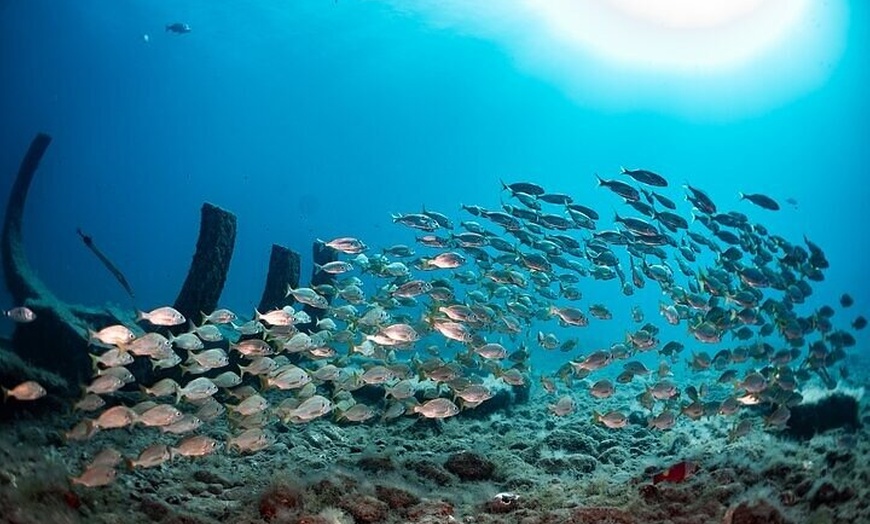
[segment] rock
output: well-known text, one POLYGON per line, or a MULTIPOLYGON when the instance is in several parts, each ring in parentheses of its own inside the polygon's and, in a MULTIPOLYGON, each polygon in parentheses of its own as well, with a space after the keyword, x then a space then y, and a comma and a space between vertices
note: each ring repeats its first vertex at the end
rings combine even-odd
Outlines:
POLYGON ((822 505, 832 506, 846 502, 854 498, 855 493, 849 486, 842 489, 837 489, 831 482, 822 482, 810 497, 810 508, 814 510, 822 505))
POLYGON ((636 521, 632 515, 622 510, 616 508, 602 507, 591 507, 587 508, 580 508, 573 510, 566 524, 634 524, 636 521))
POLYGON ((161 521, 171 514, 172 512, 171 508, 163 502, 152 497, 145 497, 140 501, 139 510, 143 513, 151 520, 155 522, 161 521))
POLYGON ((419 460, 415 461, 410 461, 405 463, 405 468, 416 473, 421 477, 432 481, 439 485, 446 485, 450 483, 452 479, 452 477, 438 465, 428 460, 419 460))
POLYGON ((727 510, 723 520, 723 524, 787 524, 788 522, 778 509, 774 507, 765 500, 758 500, 753 502, 742 502, 732 507, 727 510))
POLYGON ((361 458, 357 463, 357 466, 364 471, 367 471, 373 473, 393 471, 395 467, 389 455, 383 455, 381 456, 369 456, 361 458))
POLYGON ((379 485, 375 485, 375 491, 376 497, 387 504, 392 510, 406 510, 420 502, 420 498, 413 494, 405 490, 391 486, 379 485))
POLYGON ((287 286, 298 288, 300 276, 300 257, 298 253, 277 244, 273 244, 271 252, 268 273, 263 293, 258 308, 262 313, 279 308, 292 302, 292 298, 286 296, 287 286))
POLYGON ((858 417, 859 403, 855 397, 839 393, 834 393, 817 401, 798 405, 791 408, 791 413, 784 434, 788 435, 797 439, 807 440, 817 433, 839 428, 848 428, 855 430, 862 427, 858 417))
POLYGON ((233 252, 236 232, 236 217, 231 213, 209 203, 202 205, 200 229, 195 252, 187 276, 173 306, 189 319, 197 319, 202 312, 210 312, 216 309, 226 278, 233 252))
POLYGON ((199 469, 193 472, 193 478, 198 481, 207 484, 217 484, 228 488, 237 485, 236 481, 232 480, 221 474, 209 469, 199 469))
POLYGON ((570 453, 582 453, 588 455, 598 452, 594 442, 582 433, 574 431, 562 429, 553 431, 544 439, 544 443, 549 447, 553 449, 560 449, 570 453))
POLYGON ((261 493, 258 507, 260 516, 267 521, 276 520, 286 520, 297 515, 303 511, 303 494, 298 486, 284 479, 277 479, 261 493))
POLYGON ((490 480, 493 476, 495 469, 495 465, 487 459, 475 453, 469 452, 462 452, 451 455, 445 463, 445 469, 456 475, 463 481, 477 481, 490 480))
POLYGON ((357 524, 373 524, 385 521, 389 513, 389 508, 387 504, 373 497, 360 495, 348 495, 341 500, 340 507, 352 515, 357 524))

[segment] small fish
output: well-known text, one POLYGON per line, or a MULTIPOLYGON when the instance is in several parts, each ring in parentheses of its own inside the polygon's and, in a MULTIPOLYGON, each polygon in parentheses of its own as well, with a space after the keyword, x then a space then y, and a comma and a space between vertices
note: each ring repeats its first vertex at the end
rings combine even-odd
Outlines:
POLYGON ((192 28, 188 24, 179 22, 171 23, 165 26, 165 31, 180 35, 186 34, 191 32, 192 28))
POLYGON ((104 345, 113 346, 120 346, 128 344, 136 338, 133 332, 125 326, 119 324, 106 327, 99 331, 88 331, 90 342, 98 342, 104 345))
POLYGON ((602 415, 597 412, 593 412, 593 421, 601 424, 611 429, 617 429, 625 427, 628 422, 628 418, 622 413, 618 411, 611 411, 603 415, 602 415))
POLYGON ((145 426, 154 427, 161 427, 173 424, 180 420, 185 415, 174 407, 169 405, 157 405, 141 414, 138 418, 138 422, 145 426))
POLYGON ((92 393, 87 394, 74 405, 74 409, 84 411, 94 411, 103 407, 106 403, 101 397, 92 393))
POLYGON ((85 389, 86 393, 91 393, 99 395, 114 393, 125 385, 121 379, 113 375, 101 375, 94 379, 85 389))
POLYGON ((186 322, 185 316, 171 306, 160 307, 149 312, 137 311, 137 322, 144 320, 156 326, 161 326, 168 327, 180 325, 186 322))
POLYGON ((131 409, 122 405, 118 405, 110 408, 103 412, 94 422, 94 426, 98 429, 117 429, 130 426, 137 421, 138 415, 131 409))
POLYGON ((847 293, 843 293, 845 294, 842 294, 839 301, 840 301, 840 305, 845 308, 847 308, 851 307, 854 303, 854 299, 847 293))
POLYGON ((570 396, 566 396, 561 397, 555 404, 548 405, 548 409, 556 416, 562 417, 567 415, 573 412, 575 405, 573 400, 570 396))
POLYGON ((227 324, 231 323, 237 319, 237 317, 235 313, 227 309, 218 309, 207 315, 202 312, 202 323, 223 324, 227 324))
POLYGON ((127 464, 131 469, 142 468, 150 468, 159 466, 171 459, 170 448, 164 444, 154 444, 141 451, 137 458, 128 460, 127 464))
POLYGON ((638 182, 651 186, 660 187, 667 187, 668 183, 666 179, 656 173, 642 169, 637 169, 631 170, 621 166, 621 174, 627 175, 629 176, 638 182))
POLYGON ((314 395, 301 403, 294 409, 287 413, 285 420, 294 423, 301 423, 308 422, 327 414, 333 410, 334 404, 328 399, 319 395, 314 395))
POLYGON ((513 194, 522 193, 533 196, 540 196, 546 193, 544 188, 536 184, 527 182, 519 182, 508 184, 501 180, 502 188, 509 191, 513 194))
POLYGON ((37 382, 33 381, 25 381, 10 389, 0 387, 2 391, 4 401, 10 397, 22 401, 29 401, 36 400, 43 397, 47 394, 46 390, 37 382))
POLYGON ((460 412, 459 408, 451 400, 444 398, 436 398, 426 402, 421 405, 415 405, 413 409, 413 413, 418 413, 427 418, 441 419, 454 416, 460 412))
POLYGON ((351 263, 344 261, 334 261, 321 265, 315 264, 315 273, 325 272, 331 275, 339 275, 353 270, 353 266, 351 263))
POLYGON ((176 389, 176 403, 183 398, 193 401, 202 400, 210 397, 215 394, 218 390, 217 386, 208 378, 204 377, 200 377, 193 380, 184 387, 176 389))
POLYGON ((593 384, 590 390, 590 394, 594 397, 598 399, 604 399, 609 398, 613 394, 615 389, 613 384, 610 380, 606 379, 601 379, 593 384))
POLYGON ((177 447, 171 448, 171 456, 198 457, 204 456, 216 451, 219 445, 217 441, 209 437, 201 435, 195 435, 185 439, 179 443, 177 447))
POLYGON ((658 415, 649 419, 648 423, 648 427, 657 429, 663 431, 673 428, 676 421, 676 416, 671 410, 666 410, 658 415))
POLYGON ((104 449, 94 456, 89 465, 89 467, 102 466, 113 468, 122 462, 123 456, 115 449, 110 447, 104 449))
POLYGON ((746 194, 742 193, 738 193, 741 200, 748 200, 756 205, 765 209, 775 211, 780 210, 779 204, 771 198, 762 194, 746 194))
POLYGON ((640 200, 640 194, 638 190, 631 186, 621 181, 604 179, 596 174, 599 186, 607 187, 609 189, 626 200, 631 201, 636 201, 640 200))
POLYGON ((30 308, 22 306, 15 307, 5 311, 3 315, 18 323, 29 323, 34 321, 37 317, 35 313, 30 308))
POLYGON ((351 422, 363 422, 372 418, 375 414, 373 408, 364 404, 358 403, 343 411, 340 411, 337 420, 345 419, 351 422))
POLYGON ((117 474, 115 469, 111 467, 97 465, 89 467, 79 476, 70 479, 72 483, 91 488, 105 486, 112 483, 115 479, 117 474))
POLYGON ((261 428, 251 428, 230 439, 227 444, 227 449, 235 449, 240 453, 253 453, 269 447, 273 442, 272 437, 261 428))
POLYGON ((682 461, 661 472, 654 475, 652 479, 654 485, 663 482, 679 483, 684 481, 695 473, 699 468, 696 463, 689 461, 682 461))

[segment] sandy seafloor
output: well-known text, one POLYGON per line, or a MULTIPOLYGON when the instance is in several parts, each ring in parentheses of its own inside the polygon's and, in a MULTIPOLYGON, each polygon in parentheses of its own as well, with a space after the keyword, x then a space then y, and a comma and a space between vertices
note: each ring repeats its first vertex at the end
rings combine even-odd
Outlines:
MULTIPOLYGON (((85 443, 66 443, 61 435, 82 417, 78 413, 50 411, 37 415, 22 411, 13 419, 0 422, 0 523, 310 523, 622 523, 870 523, 870 441, 865 437, 870 414, 866 399, 861 401, 859 415, 866 429, 852 434, 836 429, 801 442, 756 428, 750 435, 730 443, 727 436, 734 420, 721 417, 693 422, 682 416, 673 430, 654 433, 637 424, 615 431, 591 423, 591 409, 603 407, 578 386, 574 389, 575 413, 557 418, 546 409, 556 398, 533 385, 528 401, 476 419, 461 415, 441 422, 406 417, 393 422, 353 424, 320 420, 300 426, 271 426, 277 442, 265 451, 243 456, 225 449, 199 459, 179 458, 158 468, 133 471, 122 468, 114 484, 100 488, 72 487, 69 481, 95 453, 110 445, 130 457, 159 439, 169 443, 177 441, 149 428, 103 431, 85 443), (682 483, 650 483, 652 473, 683 459, 693 459, 702 469, 682 483), (508 506, 492 501, 495 494, 510 492, 520 497, 508 506)), ((225 441, 230 432, 225 421, 205 425, 200 432, 225 441)))

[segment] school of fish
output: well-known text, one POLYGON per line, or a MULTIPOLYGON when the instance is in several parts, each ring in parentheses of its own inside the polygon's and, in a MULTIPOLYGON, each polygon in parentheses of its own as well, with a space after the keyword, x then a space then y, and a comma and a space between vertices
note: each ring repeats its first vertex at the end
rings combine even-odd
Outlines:
MULTIPOLYGON (((457 226, 444 214, 428 210, 393 215, 393 222, 416 232, 416 242, 372 250, 360 238, 341 237, 323 243, 338 253, 338 260, 315 268, 332 276, 330 284, 287 290, 288 306, 243 319, 225 308, 206 313, 197 325, 169 306, 138 314, 137 326, 112 325, 90 333, 95 375, 75 407, 86 415, 66 435, 69 442, 89 439, 99 432, 130 428, 168 436, 128 458, 109 447, 85 466, 72 482, 93 488, 114 482, 120 467, 150 468, 184 457, 201 457, 223 448, 232 453, 253 453, 274 444, 273 425, 300 425, 331 415, 333 423, 385 423, 403 416, 445 419, 491 400, 495 387, 531 387, 533 351, 562 351, 567 359, 557 372, 533 377, 553 399, 548 408, 555 417, 572 414, 579 394, 622 407, 590 413, 595 423, 617 430, 629 424, 629 406, 639 402, 650 430, 667 431, 681 418, 732 417, 731 439, 747 435, 759 421, 771 431, 784 427, 805 383, 814 378, 831 387, 848 372, 841 362, 867 320, 859 315, 844 326, 834 325, 834 307, 805 305, 829 264, 821 248, 806 238, 796 243, 772 233, 740 212, 723 210, 701 189, 685 184, 686 205, 671 198, 667 179, 646 169, 623 169, 619 177, 597 180, 627 210, 616 213, 611 230, 599 227, 600 214, 567 194, 551 193, 532 182, 501 183, 508 199, 498 210, 462 204, 467 219, 457 226), (613 282, 614 304, 629 309, 634 326, 607 347, 583 349, 584 328, 613 318, 611 306, 602 303, 584 304, 582 283, 590 279, 613 282), (690 336, 682 340, 660 341, 656 322, 645 321, 643 308, 624 299, 647 285, 661 293, 658 322, 685 326, 690 336), (130 369, 135 360, 147 360, 161 379, 141 385, 130 369), (223 442, 207 436, 209 425, 226 416, 234 434, 223 442), (685 385, 672 379, 671 366, 683 359, 698 383, 685 385), (659 364, 651 369, 638 357, 652 353, 659 364), (563 342, 551 328, 577 333, 563 342), (625 385, 635 381, 643 384, 640 395, 625 385), (688 341, 696 346, 686 357, 683 351, 688 341), (138 404, 127 400, 138 386, 138 404)), ((3 395, 29 401, 46 394, 38 384, 29 382, 4 391, 3 395)), ((780 206, 767 195, 739 193, 739 198, 774 213, 780 206)), ((6 313, 20 323, 36 319, 24 307, 6 313)), ((839 307, 850 308, 854 300, 843 294, 839 307)))

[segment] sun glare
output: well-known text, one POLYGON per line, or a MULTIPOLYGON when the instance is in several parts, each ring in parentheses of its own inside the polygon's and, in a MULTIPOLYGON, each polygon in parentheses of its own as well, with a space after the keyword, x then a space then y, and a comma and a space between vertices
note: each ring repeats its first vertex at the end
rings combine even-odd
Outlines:
POLYGON ((569 48, 584 50, 597 58, 646 70, 682 72, 699 71, 709 74, 737 67, 763 55, 788 36, 799 38, 793 32, 808 12, 809 0, 708 0, 704 1, 682 0, 607 0, 599 2, 577 2, 573 0, 528 0, 527 5, 546 32, 569 48))
POLYGON ((849 6, 845 0, 567 0, 529 0, 478 2, 447 0, 410 6, 397 0, 388 0, 400 10, 422 13, 429 24, 498 43, 512 56, 518 67, 553 82, 578 102, 602 109, 652 109, 677 113, 694 118, 732 119, 767 110, 823 85, 833 70, 845 45, 849 6))

